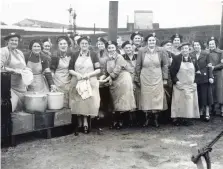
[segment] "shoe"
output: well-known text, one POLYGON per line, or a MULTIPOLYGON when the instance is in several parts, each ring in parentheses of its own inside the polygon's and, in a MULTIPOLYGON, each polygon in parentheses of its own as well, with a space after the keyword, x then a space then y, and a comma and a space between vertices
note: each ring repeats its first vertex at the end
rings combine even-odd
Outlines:
POLYGON ((205 122, 209 122, 210 120, 210 116, 205 116, 204 119, 205 122))
POLYGON ((185 120, 182 120, 181 123, 183 126, 189 126, 193 125, 193 123, 189 121, 185 120))
POLYGON ((86 127, 85 125, 83 129, 84 133, 84 134, 88 134, 89 132, 87 125, 86 127))
POLYGON ((160 126, 157 120, 154 120, 153 126, 155 126, 157 128, 161 127, 160 126))
POLYGON ((172 122, 174 126, 180 126, 180 124, 179 120, 174 121, 172 122))

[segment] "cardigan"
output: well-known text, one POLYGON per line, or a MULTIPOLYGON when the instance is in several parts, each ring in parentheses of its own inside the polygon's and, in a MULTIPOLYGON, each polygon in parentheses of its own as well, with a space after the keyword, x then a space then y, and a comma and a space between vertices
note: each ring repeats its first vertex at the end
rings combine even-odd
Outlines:
MULTIPOLYGON (((174 55, 172 63, 170 67, 170 73, 173 84, 177 84, 175 83, 180 80, 177 78, 177 74, 180 68, 181 64, 182 61, 184 61, 183 58, 182 54, 180 54, 175 56, 174 55)), ((189 60, 194 64, 195 68, 195 72, 197 72, 199 70, 198 66, 197 61, 190 53, 189 56, 188 60, 189 60)))
MULTIPOLYGON (((99 69, 100 69, 100 64, 99 59, 96 53, 92 51, 88 51, 90 52, 89 54, 91 58, 94 68, 94 70, 99 69)), ((69 65, 69 70, 74 70, 75 72, 75 66, 76 60, 77 60, 79 56, 81 51, 76 51, 78 52, 73 53, 71 57, 71 59, 69 65)))
POLYGON ((196 59, 198 66, 199 71, 200 69, 201 74, 197 74, 195 75, 195 79, 196 83, 200 84, 203 83, 209 83, 209 78, 214 78, 213 75, 213 71, 212 67, 207 67, 208 64, 211 63, 210 58, 210 56, 208 52, 202 50, 199 57, 197 59, 196 54, 196 52, 192 52, 191 54, 194 59, 196 59))
MULTIPOLYGON (((50 69, 54 72, 55 72, 59 64, 59 61, 61 57, 61 52, 59 51, 55 51, 57 52, 54 52, 51 58, 51 62, 50 69)), ((68 50, 66 54, 68 56, 72 56, 72 54, 73 54, 71 50, 68 50)))
MULTIPOLYGON (((155 47, 154 52, 157 52, 158 54, 161 65, 163 79, 166 80, 168 79, 168 63, 167 58, 169 57, 167 52, 162 48, 158 47, 155 47)), ((141 69, 142 69, 145 56, 148 50, 148 47, 144 47, 140 48, 140 49, 138 53, 136 64, 136 74, 134 78, 134 81, 138 83, 140 82, 140 77, 141 69)))

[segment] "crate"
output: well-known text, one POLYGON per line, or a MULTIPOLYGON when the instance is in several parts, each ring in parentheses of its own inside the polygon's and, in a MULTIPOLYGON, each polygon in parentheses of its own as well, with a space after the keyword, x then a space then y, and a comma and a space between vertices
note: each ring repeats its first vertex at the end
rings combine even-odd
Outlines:
POLYGON ((37 130, 45 129, 54 127, 54 120, 55 112, 45 112, 43 113, 36 113, 34 114, 35 118, 34 123, 34 129, 37 130))
POLYGON ((66 108, 60 110, 58 110, 55 112, 54 125, 55 126, 61 126, 69 124, 71 124, 72 115, 71 114, 71 110, 66 108))
POLYGON ((11 114, 12 120, 12 135, 16 135, 24 133, 31 132, 34 130, 34 115, 29 113, 23 112, 15 112, 17 113, 13 113, 11 114))

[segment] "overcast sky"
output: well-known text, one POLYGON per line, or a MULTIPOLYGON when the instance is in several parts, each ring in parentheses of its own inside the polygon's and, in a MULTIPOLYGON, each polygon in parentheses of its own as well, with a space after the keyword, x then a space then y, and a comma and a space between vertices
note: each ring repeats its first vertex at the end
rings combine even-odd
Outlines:
MULTIPOLYGON (((63 23, 68 24, 69 18, 68 12, 67 10, 71 4, 76 11, 77 15, 77 26, 93 27, 93 24, 96 23, 96 27, 108 27, 108 20, 109 0, 0 0, 1 6, 0 16, 2 21, 8 24, 12 24, 27 18, 45 21, 63 23)), ((134 10, 152 10, 154 14, 154 18, 153 22, 160 23, 160 27, 164 28, 177 27, 190 26, 203 25, 220 24, 221 20, 221 11, 222 9, 220 0, 119 0, 119 18, 118 23, 119 27, 126 27, 127 15, 129 16, 129 21, 134 23, 134 10)))

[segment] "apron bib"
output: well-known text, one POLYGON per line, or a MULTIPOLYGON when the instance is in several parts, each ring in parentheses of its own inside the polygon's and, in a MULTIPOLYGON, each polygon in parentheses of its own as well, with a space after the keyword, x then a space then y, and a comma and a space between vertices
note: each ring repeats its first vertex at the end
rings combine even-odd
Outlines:
POLYGON ((33 81, 28 87, 28 91, 34 92, 45 93, 49 92, 49 89, 46 82, 46 78, 45 80, 43 73, 42 75, 42 67, 41 60, 40 58, 38 63, 34 63, 30 61, 27 62, 27 67, 28 67, 32 70, 33 74, 34 78, 33 76, 33 81))
POLYGON ((194 84, 195 74, 195 70, 194 66, 192 62, 181 62, 181 64, 178 74, 177 72, 177 77, 182 85, 178 86, 179 85, 174 85, 173 88, 173 93, 171 111, 171 117, 174 118, 178 117, 185 118, 198 118, 200 117, 199 112, 198 100, 197 91, 197 86, 195 82, 194 84))

